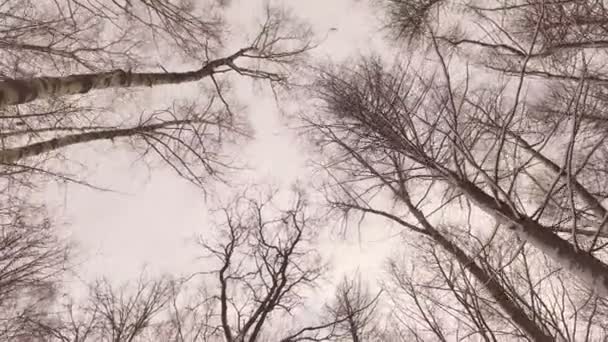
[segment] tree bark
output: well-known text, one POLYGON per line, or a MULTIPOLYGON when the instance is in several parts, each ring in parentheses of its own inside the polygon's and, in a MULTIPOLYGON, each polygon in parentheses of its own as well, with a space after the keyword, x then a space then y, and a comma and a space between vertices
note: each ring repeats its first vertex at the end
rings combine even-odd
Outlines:
POLYGON ((553 339, 542 330, 527 314, 520 306, 516 304, 496 278, 482 268, 468 255, 456 245, 447 239, 437 231, 432 231, 431 235, 438 244, 456 258, 456 260, 470 272, 484 287, 496 302, 499 307, 506 313, 514 323, 518 326, 534 341, 553 341, 553 339))
POLYGON ((131 73, 130 71, 116 70, 108 72, 85 74, 76 74, 63 77, 39 77, 28 79, 8 79, 0 82, 0 107, 26 103, 38 99, 59 97, 69 95, 87 93, 95 89, 138 87, 145 86, 149 87, 166 84, 176 84, 197 81, 213 74, 216 68, 223 66, 232 67, 234 60, 252 49, 250 48, 240 50, 234 54, 225 58, 213 60, 207 63, 200 69, 186 72, 148 73, 131 73))
POLYGON ((445 250, 449 253, 482 284, 496 302, 499 307, 507 314, 514 323, 518 326, 534 341, 553 341, 553 339, 543 331, 513 299, 509 295, 497 278, 479 266, 465 251, 448 239, 432 225, 428 221, 423 213, 417 208, 413 204, 407 194, 403 192, 400 197, 404 202, 414 216, 423 227, 428 235, 445 250))
POLYGON ((554 232, 526 216, 518 213, 514 213, 504 201, 491 197, 473 183, 467 180, 461 179, 454 173, 448 180, 451 185, 459 189, 473 202, 481 209, 517 233, 521 239, 528 242, 540 250, 560 265, 583 280, 602 296, 608 296, 608 265, 587 252, 576 248, 569 242, 561 238, 554 232))
POLYGON ((74 134, 35 143, 25 146, 0 150, 0 164, 8 165, 16 162, 24 158, 39 155, 53 150, 72 145, 98 140, 103 140, 131 136, 138 134, 155 131, 155 130, 173 125, 190 123, 193 120, 177 120, 161 123, 122 129, 114 129, 74 134))
MULTIPOLYGON (((555 174, 560 176, 565 182, 569 182, 582 201, 586 203, 594 214, 598 217, 600 222, 603 222, 604 218, 608 215, 608 213, 599 200, 592 194, 577 180, 575 174, 569 179, 568 174, 559 166, 541 153, 537 151, 525 140, 521 137, 513 133, 509 132, 510 135, 527 151, 555 174)), ((597 228, 604 232, 608 232, 608 225, 603 225, 597 228)))

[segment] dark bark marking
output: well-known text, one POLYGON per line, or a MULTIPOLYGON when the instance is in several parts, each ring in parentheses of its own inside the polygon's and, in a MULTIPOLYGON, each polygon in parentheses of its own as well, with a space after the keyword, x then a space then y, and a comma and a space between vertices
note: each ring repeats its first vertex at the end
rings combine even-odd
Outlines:
POLYGON ((92 89, 93 85, 93 78, 89 76, 83 76, 81 80, 80 79, 81 85, 81 90, 78 92, 82 94, 88 92, 92 89))
POLYGON ((127 85, 128 77, 127 73, 124 71, 120 69, 119 69, 115 72, 118 76, 119 83, 121 86, 125 86, 127 85))
POLYGON ((7 79, 6 81, 17 93, 17 103, 23 103, 36 98, 39 92, 34 88, 36 87, 31 87, 29 81, 20 80, 14 79, 7 79))

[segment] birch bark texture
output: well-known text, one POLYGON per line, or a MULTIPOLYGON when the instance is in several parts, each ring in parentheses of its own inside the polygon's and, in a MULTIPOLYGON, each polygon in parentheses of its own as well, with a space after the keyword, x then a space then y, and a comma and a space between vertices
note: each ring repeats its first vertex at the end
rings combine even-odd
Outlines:
POLYGON ((415 207, 414 203, 410 200, 409 195, 401 196, 402 200, 419 223, 433 240, 452 256, 479 281, 492 297, 498 305, 522 331, 534 341, 551 341, 552 339, 528 314, 520 305, 513 300, 497 278, 478 265, 475 259, 471 258, 466 252, 455 243, 451 241, 441 232, 430 223, 422 211, 415 207))
POLYGON ((101 130, 76 134, 67 135, 15 148, 11 148, 0 150, 0 164, 10 165, 15 163, 24 158, 40 155, 58 149, 72 145, 101 140, 108 140, 150 133, 167 127, 184 125, 195 122, 195 120, 177 120, 160 123, 136 126, 131 128, 113 129, 101 130))
MULTIPOLYGON (((419 224, 411 224, 398 216, 383 209, 373 209, 363 205, 358 205, 347 202, 336 202, 332 205, 340 207, 386 217, 408 230, 412 231, 427 237, 439 246, 459 263, 462 268, 470 272, 473 276, 490 295, 500 309, 507 314, 509 318, 526 336, 535 341, 552 341, 551 335, 540 325, 535 322, 521 305, 512 297, 507 289, 492 272, 479 266, 475 258, 468 255, 466 251, 456 243, 452 241, 441 231, 431 224, 422 210, 413 202, 407 189, 406 180, 400 176, 393 180, 389 175, 398 175, 404 172, 395 159, 393 159, 394 169, 388 172, 383 172, 375 168, 372 163, 366 163, 356 151, 350 150, 353 155, 360 160, 361 166, 376 177, 391 190, 395 198, 405 205, 405 206, 419 224)), ((351 194, 346 198, 361 198, 362 196, 351 194)))
MULTIPOLYGON (((504 150, 504 146, 514 146, 519 149, 518 139, 508 140, 509 134, 494 135, 494 130, 487 129, 483 120, 489 115, 475 115, 485 109, 476 98, 452 89, 447 68, 443 69, 448 83, 398 67, 386 70, 382 62, 374 59, 366 59, 357 65, 337 67, 321 74, 311 89, 315 97, 323 103, 320 116, 306 118, 315 131, 322 133, 321 147, 331 143, 350 156, 339 163, 357 175, 357 168, 366 169, 366 176, 383 184, 385 188, 399 187, 403 180, 382 181, 385 173, 393 173, 404 177, 443 183, 493 218, 505 228, 511 230, 579 279, 601 296, 608 296, 608 264, 585 248, 558 235, 560 229, 554 230, 526 213, 532 209, 523 206, 521 198, 512 194, 519 194, 518 174, 527 168, 531 158, 512 161, 524 165, 514 170, 502 165, 502 157, 509 161, 514 158, 504 150), (403 160, 403 168, 372 172, 370 165, 387 163, 387 154, 403 160), (511 184, 500 178, 509 173, 514 174, 511 184), (490 144, 484 143, 481 137, 491 137, 490 144)), ((555 164, 540 160, 558 180, 564 179, 562 172, 556 172, 555 164)), ((573 196, 582 194, 584 203, 597 204, 598 200, 588 201, 584 192, 573 185, 573 196)), ((509 131, 509 113, 505 113, 502 131, 509 131)), ((570 204, 576 214, 572 230, 576 235, 578 210, 570 204)), ((604 212, 595 205, 592 212, 600 215, 604 212)), ((596 238, 600 237, 601 227, 598 223, 596 238)), ((516 117, 523 122, 526 117, 516 117)))
POLYGON ((84 94, 94 90, 113 88, 142 87, 150 87, 167 84, 177 84, 198 81, 213 74, 216 69, 223 66, 238 69, 234 64, 234 60, 254 48, 245 48, 228 57, 207 62, 201 69, 186 72, 146 73, 134 73, 130 71, 116 70, 108 72, 85 74, 76 74, 63 77, 39 77, 28 79, 8 79, 0 82, 0 107, 25 103, 40 99, 58 97, 69 95, 84 94))

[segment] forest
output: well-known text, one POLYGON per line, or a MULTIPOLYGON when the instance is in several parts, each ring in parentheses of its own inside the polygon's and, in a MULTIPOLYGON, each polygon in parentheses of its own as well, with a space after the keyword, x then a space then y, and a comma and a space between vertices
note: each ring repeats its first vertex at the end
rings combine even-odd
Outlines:
POLYGON ((172 341, 176 342, 337 341, 600 341, 608 339, 608 180, 608 85, 608 1, 593 0, 0 0, 0 341, 101 342, 172 341))

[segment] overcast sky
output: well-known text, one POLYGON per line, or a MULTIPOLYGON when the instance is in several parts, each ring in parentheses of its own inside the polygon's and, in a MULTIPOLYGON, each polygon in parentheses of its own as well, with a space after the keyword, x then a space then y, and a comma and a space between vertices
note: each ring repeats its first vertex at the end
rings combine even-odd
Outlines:
MULTIPOLYGON (((47 196, 53 207, 66 220, 65 229, 76 243, 77 274, 85 281, 104 275, 119 282, 135 278, 145 264, 150 273, 169 273, 177 275, 200 269, 202 264, 195 261, 200 251, 193 243, 194 237, 209 230, 208 209, 200 190, 185 181, 169 168, 147 168, 141 163, 133 163, 138 155, 125 149, 111 148, 109 141, 70 148, 66 152, 69 157, 86 165, 86 180, 96 185, 113 189, 119 192, 102 192, 76 185, 48 189, 47 196)), ((286 127, 275 102, 268 91, 253 91, 249 80, 236 84, 235 92, 246 111, 256 132, 256 139, 243 148, 232 148, 227 151, 237 158, 246 161, 255 169, 240 176, 250 182, 266 182, 286 188, 298 179, 306 181, 310 174, 304 148, 297 145, 295 133, 286 127)), ((314 52, 314 56, 338 62, 350 56, 388 50, 383 44, 376 17, 364 1, 340 0, 317 0, 311 1, 285 0, 277 2, 293 9, 293 13, 311 24, 318 38, 328 36, 314 52)), ((320 242, 319 248, 333 262, 335 279, 343 273, 358 269, 372 279, 380 272, 379 267, 390 249, 386 246, 397 232, 380 220, 366 220, 358 235, 356 231, 346 240, 332 235, 320 242)), ((232 0, 225 12, 234 38, 225 44, 227 49, 242 47, 252 24, 263 16, 264 0, 232 0)), ((197 91, 196 87, 186 84, 141 90, 142 101, 160 98, 169 101, 178 94, 184 96, 197 91)), ((124 110, 137 110, 137 102, 129 103, 125 101, 124 110)), ((164 66, 179 67, 170 61, 162 62, 164 66)))

